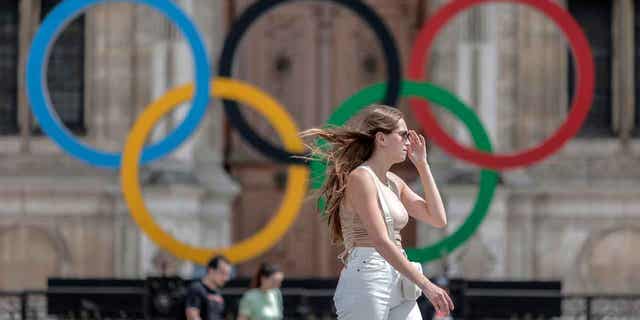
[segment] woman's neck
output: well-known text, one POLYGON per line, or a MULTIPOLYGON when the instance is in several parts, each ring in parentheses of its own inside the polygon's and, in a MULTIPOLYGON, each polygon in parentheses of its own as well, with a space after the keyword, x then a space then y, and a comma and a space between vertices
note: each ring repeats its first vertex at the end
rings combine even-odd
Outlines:
POLYGON ((362 164, 369 166, 383 183, 387 184, 387 178, 386 173, 388 172, 392 165, 389 161, 385 161, 385 159, 382 159, 374 154, 374 155, 362 164))

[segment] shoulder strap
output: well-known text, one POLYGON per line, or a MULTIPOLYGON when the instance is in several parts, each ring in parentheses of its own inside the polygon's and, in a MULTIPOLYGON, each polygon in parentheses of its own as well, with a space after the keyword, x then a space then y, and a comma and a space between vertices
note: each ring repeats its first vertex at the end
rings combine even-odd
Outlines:
POLYGON ((376 175, 370 167, 363 165, 359 167, 363 167, 372 177, 377 190, 378 200, 382 209, 383 217, 388 233, 389 239, 395 243, 394 231, 393 224, 393 219, 391 215, 382 190, 381 183, 376 175))

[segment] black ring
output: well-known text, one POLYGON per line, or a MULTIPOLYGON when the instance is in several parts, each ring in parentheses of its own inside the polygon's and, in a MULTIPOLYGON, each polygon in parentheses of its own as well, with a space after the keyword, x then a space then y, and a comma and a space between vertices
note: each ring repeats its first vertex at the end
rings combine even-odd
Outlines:
MULTIPOLYGON (((349 9, 363 19, 373 30, 382 46, 387 64, 388 81, 386 94, 383 103, 394 107, 398 99, 402 79, 400 59, 395 41, 387 27, 374 10, 359 0, 328 0, 349 9)), ((280 4, 300 0, 261 0, 248 7, 233 24, 225 39, 218 65, 219 67, 218 75, 222 77, 231 77, 231 73, 233 61, 233 56, 244 34, 252 23, 269 10, 280 4)), ((235 101, 223 100, 225 113, 231 125, 238 130, 242 138, 261 153, 274 160, 290 164, 305 164, 306 160, 295 157, 300 155, 293 154, 272 144, 258 135, 250 126, 239 109, 238 105, 235 101)))

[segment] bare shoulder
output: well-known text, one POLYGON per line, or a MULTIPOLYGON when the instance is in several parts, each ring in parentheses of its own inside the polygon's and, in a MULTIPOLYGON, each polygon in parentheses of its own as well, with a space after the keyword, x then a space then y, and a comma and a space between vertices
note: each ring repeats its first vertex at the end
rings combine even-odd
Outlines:
POLYGON ((355 187, 364 189, 370 186, 374 186, 369 173, 363 168, 356 168, 350 172, 347 178, 347 187, 355 187))
POLYGON ((369 196, 373 196, 376 192, 375 185, 368 172, 366 172, 366 169, 357 168, 350 172, 347 178, 345 190, 345 203, 349 208, 353 208, 353 204, 356 199, 363 199, 369 196))
POLYGON ((350 172, 347 178, 346 185, 346 192, 355 198, 359 198, 374 195, 376 195, 376 188, 375 183, 369 172, 363 168, 356 168, 350 172))

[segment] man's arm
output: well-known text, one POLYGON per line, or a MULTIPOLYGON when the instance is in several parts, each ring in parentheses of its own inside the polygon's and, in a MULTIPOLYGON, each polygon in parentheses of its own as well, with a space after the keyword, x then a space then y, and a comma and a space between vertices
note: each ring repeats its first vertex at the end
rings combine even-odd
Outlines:
POLYGON ((200 314, 201 302, 200 296, 199 296, 197 291, 194 287, 190 287, 187 292, 186 297, 186 307, 185 312, 187 320, 201 320, 200 314))
POLYGON ((194 307, 187 307, 185 313, 186 311, 186 316, 188 320, 201 320, 200 315, 200 311, 198 308, 194 307))

